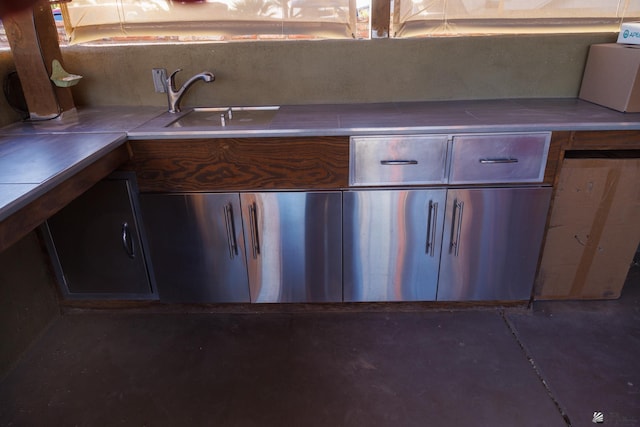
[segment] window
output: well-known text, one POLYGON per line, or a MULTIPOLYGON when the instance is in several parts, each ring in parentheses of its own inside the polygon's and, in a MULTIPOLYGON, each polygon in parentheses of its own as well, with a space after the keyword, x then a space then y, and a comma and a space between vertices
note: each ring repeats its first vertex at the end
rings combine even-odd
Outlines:
POLYGON ((397 37, 405 37, 433 35, 493 34, 498 33, 575 32, 617 31, 622 21, 640 17, 640 0, 395 0, 396 15, 393 21, 393 34, 397 37))
MULTIPOLYGON (((390 37, 420 37, 551 32, 616 32, 623 21, 640 20, 640 0, 180 0, 65 0, 52 6, 63 44, 130 42, 138 43, 255 40, 272 40, 343 38, 370 38, 370 15, 374 23, 388 25, 390 37)), ((7 39, 0 32, 0 45, 7 39)))
POLYGON ((210 0, 182 2, 170 0, 75 0, 63 5, 62 11, 68 30, 68 37, 73 44, 101 39, 144 38, 150 40, 196 41, 201 40, 234 40, 307 38, 356 38, 357 9, 355 0, 210 0))

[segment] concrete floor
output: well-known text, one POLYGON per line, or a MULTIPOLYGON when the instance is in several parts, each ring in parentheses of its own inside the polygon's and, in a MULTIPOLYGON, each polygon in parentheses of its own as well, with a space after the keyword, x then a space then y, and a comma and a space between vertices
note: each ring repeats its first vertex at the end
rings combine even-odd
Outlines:
POLYGON ((621 299, 613 301, 536 303, 533 309, 393 310, 282 313, 276 310, 260 313, 69 313, 56 320, 0 382, 0 425, 267 426, 591 426, 594 410, 603 412, 605 426, 640 426, 640 267, 631 271, 621 299))

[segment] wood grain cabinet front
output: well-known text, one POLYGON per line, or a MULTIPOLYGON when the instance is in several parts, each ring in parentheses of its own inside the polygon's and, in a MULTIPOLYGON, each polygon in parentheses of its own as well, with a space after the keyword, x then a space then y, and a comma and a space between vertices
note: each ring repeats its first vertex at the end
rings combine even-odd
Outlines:
POLYGON ((124 168, 136 171, 139 187, 142 192, 197 192, 290 189, 333 189, 346 187, 348 183, 349 137, 315 137, 311 138, 293 137, 289 138, 262 138, 131 141, 133 159, 124 168))

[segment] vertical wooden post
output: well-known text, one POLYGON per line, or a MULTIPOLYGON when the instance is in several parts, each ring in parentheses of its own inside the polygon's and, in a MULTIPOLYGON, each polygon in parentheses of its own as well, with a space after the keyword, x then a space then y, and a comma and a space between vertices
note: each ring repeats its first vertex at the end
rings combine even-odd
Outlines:
POLYGON ((51 81, 52 62, 55 58, 63 64, 62 57, 58 41, 58 36, 50 5, 47 0, 40 0, 31 8, 3 17, 3 22, 11 49, 14 61, 21 83, 31 118, 53 118, 65 111, 73 110, 75 108, 70 88, 58 88, 51 81))
POLYGON ((389 38, 390 20, 390 0, 372 0, 371 5, 371 13, 370 17, 371 21, 371 38, 389 38))
MULTIPOLYGON (((402 3, 403 0, 393 0, 394 5, 393 6, 392 17, 390 27, 390 37, 395 37, 395 36, 400 28, 400 19, 402 3)), ((391 3, 391 0, 388 1, 391 3)))

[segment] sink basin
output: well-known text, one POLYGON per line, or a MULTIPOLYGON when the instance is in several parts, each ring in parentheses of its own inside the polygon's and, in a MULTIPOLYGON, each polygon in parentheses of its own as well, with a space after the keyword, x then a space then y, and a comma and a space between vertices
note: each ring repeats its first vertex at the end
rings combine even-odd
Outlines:
POLYGON ((164 127, 171 128, 191 128, 196 127, 200 128, 207 127, 245 127, 249 126, 256 127, 265 127, 269 125, 279 110, 280 106, 261 106, 257 107, 224 107, 202 108, 195 108, 181 116, 164 127))

